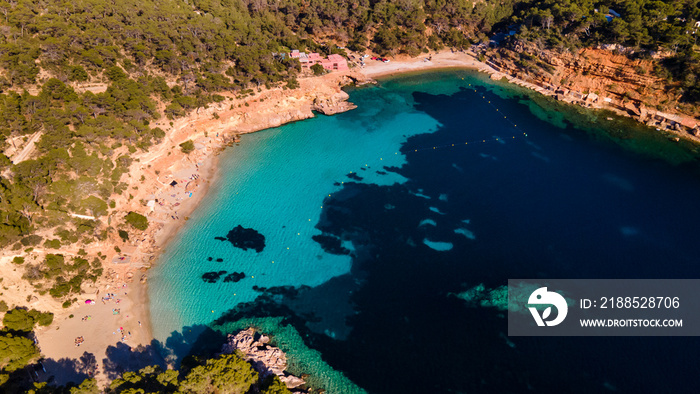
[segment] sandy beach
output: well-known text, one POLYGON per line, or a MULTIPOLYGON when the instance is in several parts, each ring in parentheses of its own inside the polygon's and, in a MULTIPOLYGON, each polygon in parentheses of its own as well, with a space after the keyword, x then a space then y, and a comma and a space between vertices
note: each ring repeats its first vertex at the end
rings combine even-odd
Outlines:
POLYGON ((39 335, 41 352, 48 358, 43 363, 49 375, 55 375, 55 383, 64 384, 70 381, 81 381, 88 376, 95 376, 101 386, 108 382, 108 377, 128 366, 129 359, 125 360, 123 355, 125 347, 136 348, 150 344, 152 336, 149 328, 147 294, 145 284, 135 281, 111 287, 106 286, 93 294, 85 294, 81 305, 71 310, 71 317, 60 317, 47 329, 39 335), (86 304, 87 299, 95 302, 91 304, 86 304))
POLYGON ((387 63, 365 59, 366 66, 362 68, 362 72, 366 77, 374 78, 405 73, 437 69, 455 68, 472 69, 492 73, 496 72, 492 68, 476 59, 472 56, 464 52, 455 52, 446 50, 436 53, 426 54, 415 58, 411 58, 404 55, 387 63))

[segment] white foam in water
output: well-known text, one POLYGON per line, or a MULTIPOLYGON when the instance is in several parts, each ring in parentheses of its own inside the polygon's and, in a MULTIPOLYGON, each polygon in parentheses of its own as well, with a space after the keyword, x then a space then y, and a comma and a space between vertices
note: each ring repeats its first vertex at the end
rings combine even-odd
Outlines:
POLYGON ((454 168, 460 172, 463 172, 463 169, 455 163, 453 163, 452 166, 454 168))
POLYGON ((473 232, 465 228, 459 228, 454 230, 455 233, 463 235, 467 238, 471 240, 475 240, 477 238, 476 237, 473 232))
POLYGON ((426 225, 428 225, 437 226, 437 224, 434 220, 430 219, 424 219, 419 223, 419 227, 426 225))
POLYGON ((448 201, 448 195, 446 194, 440 194, 439 199, 441 201, 446 201, 444 202, 448 201))
POLYGON ((452 249, 453 248, 453 244, 449 242, 431 241, 426 238, 423 241, 424 244, 434 250, 439 251, 448 251, 452 249))
POLYGON ((499 136, 492 136, 495 140, 501 144, 506 144, 505 140, 499 136))
POLYGON ((441 215, 442 215, 446 214, 442 212, 436 207, 429 207, 429 209, 433 212, 437 213, 441 215))

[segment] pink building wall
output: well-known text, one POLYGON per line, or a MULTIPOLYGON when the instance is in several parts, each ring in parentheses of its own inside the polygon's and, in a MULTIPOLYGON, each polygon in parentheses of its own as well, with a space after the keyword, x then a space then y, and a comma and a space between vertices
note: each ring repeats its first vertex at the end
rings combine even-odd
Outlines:
POLYGON ((344 71, 349 69, 345 58, 337 54, 332 54, 327 57, 329 58, 324 58, 318 53, 311 53, 307 54, 303 52, 299 52, 298 50, 293 50, 290 54, 291 58, 299 59, 302 68, 309 68, 315 64, 321 64, 326 70, 333 71, 344 71))

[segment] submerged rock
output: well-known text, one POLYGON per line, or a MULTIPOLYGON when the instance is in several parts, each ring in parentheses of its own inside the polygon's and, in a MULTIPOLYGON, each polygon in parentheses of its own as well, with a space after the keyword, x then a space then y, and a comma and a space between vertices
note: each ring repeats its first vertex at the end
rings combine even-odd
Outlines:
POLYGON ((357 173, 352 172, 348 174, 347 173, 347 177, 354 180, 358 181, 362 181, 364 179, 356 174, 357 173))
POLYGON ((315 241, 320 244, 324 251, 331 254, 342 255, 348 255, 352 252, 350 250, 342 246, 341 240, 337 237, 326 235, 315 235, 311 237, 315 241))
POLYGON ((229 282, 234 282, 234 283, 238 282, 246 277, 245 273, 241 272, 233 272, 225 277, 223 281, 226 283, 229 282))
POLYGON ((215 239, 222 241, 229 241, 234 246, 244 250, 253 249, 258 252, 262 252, 265 246, 265 237, 254 229, 250 228, 245 228, 240 225, 238 225, 227 234, 226 238, 220 237, 215 237, 215 239))
POLYGON ((207 272, 202 275, 202 280, 207 283, 216 283, 222 275, 226 274, 227 271, 213 271, 211 272, 207 272))

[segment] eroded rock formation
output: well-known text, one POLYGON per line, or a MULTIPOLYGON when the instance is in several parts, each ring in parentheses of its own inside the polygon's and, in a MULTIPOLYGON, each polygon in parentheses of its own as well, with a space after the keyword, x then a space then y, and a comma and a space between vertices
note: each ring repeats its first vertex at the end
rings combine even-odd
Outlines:
POLYGON ((269 344, 271 339, 264 335, 256 333, 252 327, 235 335, 229 334, 221 352, 229 354, 238 350, 243 353, 246 360, 250 362, 263 379, 272 374, 277 375, 284 384, 290 389, 295 389, 305 384, 304 380, 286 372, 287 364, 287 360, 286 356, 282 350, 269 344))

